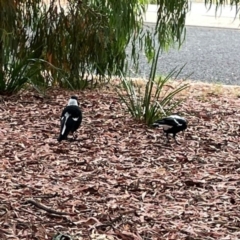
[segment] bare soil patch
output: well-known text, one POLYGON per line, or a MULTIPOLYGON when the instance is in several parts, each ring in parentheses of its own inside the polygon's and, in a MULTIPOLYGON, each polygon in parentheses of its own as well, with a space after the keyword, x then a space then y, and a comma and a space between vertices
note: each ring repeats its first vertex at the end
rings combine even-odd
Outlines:
POLYGON ((167 146, 165 142, 165 138, 161 130, 152 129, 135 121, 128 115, 116 94, 109 90, 102 90, 79 92, 69 92, 56 89, 48 92, 49 97, 44 99, 34 92, 30 92, 10 97, 0 97, 0 108, 0 181, 1 185, 0 198, 0 239, 50 239, 58 231, 68 233, 78 239, 122 239, 126 240, 189 239, 240 239, 240 233, 240 145, 240 108, 239 87, 234 87, 199 84, 191 84, 190 89, 185 92, 186 101, 179 110, 189 121, 189 127, 184 136, 180 134, 177 139, 183 144, 177 145, 173 142, 167 146), (64 141, 59 144, 56 139, 59 132, 59 117, 70 95, 78 95, 83 113, 83 123, 78 132, 78 140, 73 142, 64 141))

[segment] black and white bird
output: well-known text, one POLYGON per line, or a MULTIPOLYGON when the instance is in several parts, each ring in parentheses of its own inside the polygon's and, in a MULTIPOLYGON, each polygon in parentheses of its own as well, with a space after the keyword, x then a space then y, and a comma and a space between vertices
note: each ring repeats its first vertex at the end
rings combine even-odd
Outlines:
POLYGON ((78 104, 78 100, 76 96, 72 96, 69 100, 67 105, 64 109, 61 115, 61 127, 60 134, 58 138, 58 141, 66 140, 69 133, 73 133, 72 134, 74 137, 74 132, 79 128, 82 121, 82 112, 78 104))
POLYGON ((163 127, 163 129, 166 135, 167 139, 168 142, 169 140, 169 134, 173 134, 173 137, 176 143, 179 144, 176 139, 176 134, 179 132, 184 131, 187 127, 187 120, 184 118, 177 115, 171 115, 169 116, 158 120, 153 123, 153 127, 163 127))

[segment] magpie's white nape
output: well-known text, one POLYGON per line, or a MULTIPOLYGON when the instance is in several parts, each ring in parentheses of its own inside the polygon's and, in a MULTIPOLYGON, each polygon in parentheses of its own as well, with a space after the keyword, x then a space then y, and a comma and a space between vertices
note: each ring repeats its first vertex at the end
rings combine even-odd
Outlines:
POLYGON ((176 135, 177 133, 185 130, 186 128, 187 130, 187 124, 188 124, 186 119, 177 115, 170 115, 170 116, 160 119, 154 122, 152 126, 155 127, 162 127, 164 132, 165 132, 167 138, 167 142, 169 142, 169 134, 172 134, 174 139, 177 144, 179 144, 176 139, 176 135))
POLYGON ((72 96, 69 100, 67 105, 70 106, 78 106, 79 104, 78 105, 78 100, 76 96, 72 96))
POLYGON ((68 137, 69 133, 73 133, 72 134, 75 139, 74 134, 74 132, 80 127, 82 120, 82 112, 78 104, 78 100, 76 96, 72 96, 69 100, 67 105, 62 112, 61 116, 61 120, 60 122, 61 126, 60 130, 60 134, 58 138, 58 141, 67 140, 67 135, 68 137))

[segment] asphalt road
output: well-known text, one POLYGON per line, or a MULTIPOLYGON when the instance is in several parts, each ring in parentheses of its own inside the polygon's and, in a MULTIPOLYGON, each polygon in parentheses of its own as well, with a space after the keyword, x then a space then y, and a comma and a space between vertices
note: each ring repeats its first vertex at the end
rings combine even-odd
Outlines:
MULTIPOLYGON (((168 52, 163 54, 159 57, 156 75, 166 75, 175 67, 181 68, 186 63, 185 67, 182 71, 179 77, 183 78, 192 73, 192 75, 187 79, 206 81, 204 82, 218 83, 236 85, 240 85, 240 31, 238 30, 222 28, 194 27, 188 27, 186 29, 186 40, 180 50, 176 49, 172 49, 168 52)), ((149 74, 150 70, 150 66, 147 62, 143 54, 140 56, 140 70, 138 74, 134 74, 133 76, 146 78, 149 74)))

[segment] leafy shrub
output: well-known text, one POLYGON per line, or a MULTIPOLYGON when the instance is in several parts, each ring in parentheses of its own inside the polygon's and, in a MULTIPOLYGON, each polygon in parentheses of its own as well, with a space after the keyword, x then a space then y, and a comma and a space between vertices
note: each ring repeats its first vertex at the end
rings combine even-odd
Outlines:
MULTIPOLYGON (((4 39, 5 32, 12 35, 12 45, 7 45, 12 47, 11 52, 17 56, 19 61, 27 58, 32 54, 32 59, 41 59, 51 64, 51 65, 42 64, 38 71, 47 72, 51 78, 51 85, 57 85, 62 87, 79 88, 93 87, 100 83, 108 83, 111 76, 118 75, 127 71, 126 54, 126 48, 131 41, 133 46, 139 43, 144 49, 148 57, 152 59, 152 49, 154 48, 152 44, 153 35, 143 29, 143 21, 147 0, 116 1, 112 0, 107 1, 103 0, 79 1, 66 0, 62 6, 62 1, 54 0, 48 0, 49 4, 41 0, 20 0, 16 2, 10 0, 8 1, 0 1, 0 70, 3 71, 3 65, 7 63, 3 57, 6 46, 4 39)), ((174 41, 181 41, 185 20, 185 11, 183 0, 176 4, 172 1, 160 0, 162 6, 165 6, 163 13, 160 12, 154 34, 158 36, 159 43, 163 49, 174 41)), ((138 61, 138 52, 134 51, 134 46, 130 55, 135 65, 138 61)), ((45 84, 39 75, 38 83, 45 84)))
MULTIPOLYGON (((99 0, 87 1, 64 1, 64 6, 59 0, 50 0, 48 5, 41 0, 32 1, 30 0, 20 0, 15 4, 11 1, 0 1, 0 68, 2 72, 5 64, 11 65, 12 63, 6 62, 6 58, 2 57, 6 48, 20 61, 25 61, 30 55, 35 59, 41 59, 51 64, 51 65, 42 64, 39 70, 46 72, 51 78, 51 85, 56 85, 63 87, 78 89, 83 89, 87 87, 93 87, 100 83, 108 83, 110 77, 124 71, 126 55, 125 50, 130 40, 133 33, 135 34, 139 32, 142 26, 142 19, 141 15, 144 10, 144 3, 140 3, 139 0, 132 0, 132 4, 127 4, 121 1, 116 4, 112 1, 99 0), (5 33, 12 35, 10 44, 3 40, 5 33)), ((38 81, 41 85, 45 85, 39 74, 38 81)), ((6 80, 2 73, 2 81, 6 80)))

